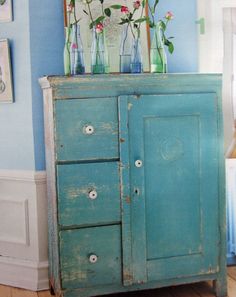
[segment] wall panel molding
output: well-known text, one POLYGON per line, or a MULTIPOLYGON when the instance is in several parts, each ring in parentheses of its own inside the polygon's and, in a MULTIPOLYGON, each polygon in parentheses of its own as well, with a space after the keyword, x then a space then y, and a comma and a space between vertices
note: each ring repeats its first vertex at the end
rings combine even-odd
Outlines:
POLYGON ((46 185, 46 175, 45 171, 32 171, 0 170, 0 256, 0 283, 33 290, 40 290, 48 288, 48 282, 47 227, 47 208, 46 185))

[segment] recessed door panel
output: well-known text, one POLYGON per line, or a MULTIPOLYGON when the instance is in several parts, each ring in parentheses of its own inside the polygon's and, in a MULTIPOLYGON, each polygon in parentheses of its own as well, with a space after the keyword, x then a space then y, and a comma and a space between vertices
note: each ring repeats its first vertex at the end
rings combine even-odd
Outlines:
POLYGON ((195 94, 148 95, 138 96, 123 96, 119 98, 120 122, 127 122, 121 125, 120 132, 122 139, 120 146, 120 152, 122 168, 121 172, 124 191, 122 192, 123 216, 123 223, 122 227, 125 245, 123 254, 124 266, 129 268, 133 283, 142 283, 148 281, 203 274, 218 271, 217 264, 218 251, 216 250, 218 233, 217 219, 218 215, 218 166, 217 143, 217 100, 215 93, 195 94), (127 195, 130 199, 127 205, 127 195), (125 184, 129 181, 130 187, 125 184), (132 240, 127 240, 130 235, 132 240))

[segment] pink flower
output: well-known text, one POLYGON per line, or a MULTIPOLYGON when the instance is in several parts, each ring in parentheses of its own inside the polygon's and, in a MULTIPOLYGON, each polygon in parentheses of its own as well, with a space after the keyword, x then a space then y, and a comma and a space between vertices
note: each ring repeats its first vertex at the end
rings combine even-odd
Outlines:
POLYGON ((139 8, 141 4, 141 2, 137 0, 138 1, 133 2, 133 6, 135 9, 139 9, 139 8))
POLYGON ((72 2, 71 3, 67 5, 67 12, 71 13, 73 10, 74 6, 72 2))
POLYGON ((103 25, 102 23, 98 23, 96 26, 95 31, 96 29, 96 33, 102 33, 103 31, 104 26, 103 25))
POLYGON ((121 6, 121 12, 124 14, 129 14, 129 10, 127 6, 121 6))
POLYGON ((174 17, 173 13, 170 11, 168 11, 165 16, 166 19, 168 20, 172 20, 174 17))
POLYGON ((79 46, 75 43, 72 44, 72 49, 77 49, 78 47, 79 46))

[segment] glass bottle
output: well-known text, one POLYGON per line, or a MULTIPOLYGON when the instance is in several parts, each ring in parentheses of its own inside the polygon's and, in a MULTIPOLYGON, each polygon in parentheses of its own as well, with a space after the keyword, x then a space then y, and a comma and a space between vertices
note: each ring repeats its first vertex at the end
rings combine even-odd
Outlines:
POLYGON ((80 26, 78 23, 72 25, 72 33, 70 49, 70 67, 71 75, 83 74, 85 73, 84 58, 84 54, 82 42, 80 34, 80 26))
POLYGON ((131 71, 131 58, 132 40, 132 33, 130 28, 130 24, 124 24, 121 38, 120 49, 120 73, 130 73, 131 71))
POLYGON ((110 71, 110 66, 109 55, 106 38, 106 32, 104 28, 103 32, 104 46, 104 53, 105 69, 105 73, 107 73, 107 75, 110 71))
POLYGON ((150 54, 151 72, 154 73, 166 73, 167 71, 167 59, 163 37, 163 33, 162 28, 160 23, 158 22, 156 25, 151 45, 150 54))
POLYGON ((107 47, 106 43, 106 39, 104 29, 103 31, 98 33, 94 27, 92 35, 93 34, 91 50, 91 73, 94 74, 100 74, 109 73, 109 59, 107 47))
POLYGON ((140 37, 137 37, 133 38, 133 40, 131 54, 131 63, 130 65, 131 73, 142 73, 143 71, 142 54, 141 50, 141 46, 140 37))
POLYGON ((66 75, 70 75, 70 29, 69 27, 65 27, 65 40, 64 51, 63 55, 64 57, 64 74, 66 75))

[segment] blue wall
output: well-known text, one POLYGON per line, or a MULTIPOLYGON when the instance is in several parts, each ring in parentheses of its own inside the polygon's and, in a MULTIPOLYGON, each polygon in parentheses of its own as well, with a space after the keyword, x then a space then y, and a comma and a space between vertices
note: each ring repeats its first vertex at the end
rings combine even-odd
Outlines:
POLYGON ((13 1, 14 17, 14 22, 0 24, 0 38, 9 38, 11 48, 12 60, 13 79, 15 103, 13 104, 0 104, 0 169, 33 169, 35 164, 34 157, 33 131, 32 122, 32 108, 31 85, 30 57, 29 34, 29 21, 28 0, 22 0, 20 1, 13 1))
POLYGON ((42 93, 38 82, 38 78, 47 74, 63 74, 63 68, 62 56, 63 48, 63 16, 62 1, 40 0, 23 0, 19 1, 13 1, 14 21, 9 23, 0 23, 0 38, 9 38, 11 49, 14 92, 15 103, 11 104, 0 104, 0 169, 31 170, 41 170, 45 168, 44 154, 43 125, 43 114, 42 93))
POLYGON ((198 72, 198 44, 197 39, 198 29, 195 23, 197 19, 197 0, 160 0, 158 5, 157 12, 158 19, 164 17, 167 11, 172 11, 174 14, 174 19, 168 25, 167 36, 174 36, 173 42, 175 46, 175 50, 172 55, 168 54, 168 72, 198 72))
POLYGON ((36 170, 42 170, 45 168, 44 141, 44 137, 42 93, 41 89, 38 82, 38 78, 47 75, 60 75, 64 74, 63 65, 64 31, 63 26, 63 1, 37 0, 30 0, 30 40, 31 62, 32 92, 33 127, 34 135, 35 161, 35 166, 36 170))
MULTIPOLYGON (((63 26, 63 9, 61 0, 23 0, 19 1, 13 1, 14 22, 0 24, 0 38, 9 38, 11 47, 14 91, 15 104, 0 104, 0 169, 39 170, 45 169, 44 150, 43 119, 43 112, 42 93, 38 82, 38 78, 44 75, 57 74, 63 74, 63 62, 62 57, 64 41, 63 26)), ((196 16, 196 5, 195 0, 160 0, 158 11, 158 16, 164 16, 167 10, 171 10, 175 15, 175 19, 170 23, 169 30, 169 35, 175 36, 175 50, 174 54, 168 57, 169 65, 169 72, 197 72, 197 29, 195 24, 196 16)))

